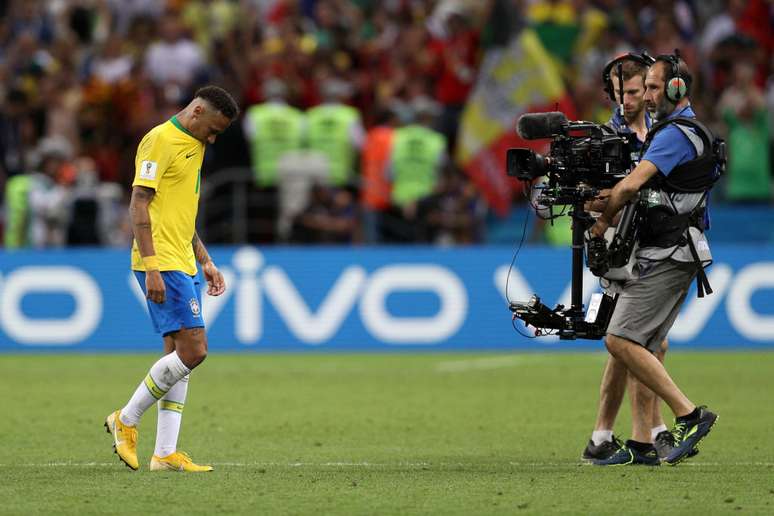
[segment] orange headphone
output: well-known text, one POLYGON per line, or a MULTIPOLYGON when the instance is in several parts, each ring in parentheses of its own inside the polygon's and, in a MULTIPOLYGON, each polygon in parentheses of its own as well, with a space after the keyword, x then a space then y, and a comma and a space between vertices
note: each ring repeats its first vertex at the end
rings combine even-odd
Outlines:
POLYGON ((679 49, 675 49, 674 54, 665 54, 657 56, 654 60, 666 63, 670 66, 665 79, 665 88, 664 92, 667 99, 675 105, 682 99, 688 96, 690 92, 690 88, 692 81, 690 74, 680 75, 679 65, 680 57, 679 49))

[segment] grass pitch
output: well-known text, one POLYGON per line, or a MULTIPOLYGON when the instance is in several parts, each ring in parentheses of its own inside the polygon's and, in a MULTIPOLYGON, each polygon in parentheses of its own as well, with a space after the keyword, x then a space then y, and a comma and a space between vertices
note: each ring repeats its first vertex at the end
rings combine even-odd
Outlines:
MULTIPOLYGON (((179 446, 200 463, 212 463, 217 470, 210 474, 150 473, 147 468, 155 436, 155 408, 147 413, 140 426, 141 471, 132 472, 117 460, 102 424, 107 413, 123 405, 156 357, 147 355, 54 355, 0 356, 0 514, 177 513, 318 514, 657 514, 774 513, 774 353, 674 353, 667 357, 667 366, 689 397, 718 411, 720 420, 702 446, 700 455, 678 466, 605 468, 581 465, 578 459, 594 423, 598 386, 605 354, 379 355, 212 355, 192 375, 179 446)), ((626 402, 615 431, 623 437, 629 436, 629 413, 626 402)))

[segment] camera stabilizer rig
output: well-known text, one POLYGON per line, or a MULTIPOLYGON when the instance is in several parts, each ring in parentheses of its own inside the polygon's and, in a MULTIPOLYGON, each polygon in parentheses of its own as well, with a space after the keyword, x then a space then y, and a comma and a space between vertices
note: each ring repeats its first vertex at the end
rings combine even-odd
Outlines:
MULTIPOLYGON (((630 154, 627 136, 614 134, 606 128, 589 122, 569 122, 561 112, 522 115, 517 128, 524 139, 552 138, 549 156, 542 156, 529 149, 509 149, 507 157, 507 174, 530 183, 530 188, 538 190, 537 205, 550 208, 557 205, 570 206, 569 214, 572 222, 572 265, 571 302, 569 307, 559 304, 552 310, 535 294, 528 302, 508 302, 514 318, 534 327, 536 336, 556 334, 563 340, 586 339, 599 339, 604 336, 617 299, 606 293, 593 295, 588 310, 584 310, 583 299, 584 233, 595 221, 584 208, 585 203, 597 197, 602 189, 612 187, 626 175, 630 167, 630 154), (547 177, 547 184, 533 187, 531 182, 542 175, 547 177)), ((607 252, 605 240, 588 244, 603 246, 607 252)))
MULTIPOLYGON (((584 232, 594 220, 583 208, 584 200, 574 204, 569 213, 572 220, 572 264, 571 303, 569 307, 559 304, 553 310, 541 302, 540 296, 535 295, 527 302, 510 302, 509 307, 514 317, 535 328, 537 336, 548 334, 553 330, 557 332, 560 339, 571 340, 578 338, 596 340, 604 336, 617 299, 605 293, 593 295, 588 311, 584 311, 583 298, 583 272, 584 232)), ((588 198, 596 197, 595 193, 588 198)))

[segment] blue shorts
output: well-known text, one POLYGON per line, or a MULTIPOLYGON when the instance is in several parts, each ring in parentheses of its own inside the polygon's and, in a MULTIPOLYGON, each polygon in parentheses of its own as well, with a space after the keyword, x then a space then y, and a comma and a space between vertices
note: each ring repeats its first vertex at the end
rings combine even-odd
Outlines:
MULTIPOLYGON (((184 329, 196 328, 205 326, 201 311, 201 293, 199 275, 191 276, 179 271, 161 271, 166 290, 166 298, 164 303, 158 304, 146 299, 150 316, 156 332, 165 336, 170 333, 184 329)), ((146 286, 146 273, 142 271, 133 271, 143 292, 147 297, 146 286)))

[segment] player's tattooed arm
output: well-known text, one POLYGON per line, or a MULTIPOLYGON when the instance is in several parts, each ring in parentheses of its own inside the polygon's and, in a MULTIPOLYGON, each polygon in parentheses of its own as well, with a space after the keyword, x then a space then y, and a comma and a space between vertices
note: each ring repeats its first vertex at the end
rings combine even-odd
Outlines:
POLYGON ((152 238, 151 223, 149 212, 149 205, 155 194, 155 190, 151 188, 140 186, 134 186, 132 192, 129 209, 134 236, 138 246, 141 256, 155 256, 155 251, 152 238))
POLYGON ((225 291, 226 287, 224 278, 222 274, 218 269, 212 260, 206 248, 196 232, 194 232, 192 243, 195 256, 197 261, 201 264, 203 273, 208 285, 207 291, 210 296, 219 296, 225 291))
POLYGON ((164 303, 166 299, 166 288, 160 272, 155 252, 152 235, 151 221, 149 213, 149 206, 155 194, 155 190, 141 186, 134 186, 130 202, 130 214, 134 236, 147 271, 145 282, 146 286, 146 298, 155 303, 164 303))
POLYGON ((197 232, 194 232, 192 243, 194 254, 198 263, 202 265, 206 264, 208 262, 212 260, 204 244, 199 237, 197 232))

